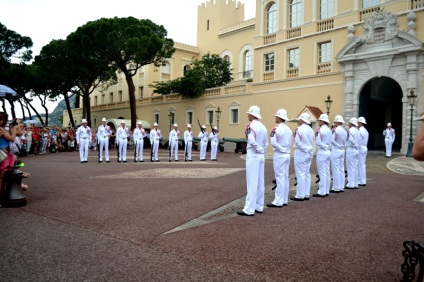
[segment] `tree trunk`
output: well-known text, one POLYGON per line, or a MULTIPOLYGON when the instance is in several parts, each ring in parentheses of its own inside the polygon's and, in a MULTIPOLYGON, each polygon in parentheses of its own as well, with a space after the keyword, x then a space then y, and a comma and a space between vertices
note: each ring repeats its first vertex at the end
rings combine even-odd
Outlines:
POLYGON ((28 104, 30 108, 34 111, 41 123, 43 123, 43 119, 42 118, 38 112, 32 105, 31 103, 27 102, 27 106, 28 104))
POLYGON ((18 100, 19 105, 20 103, 21 108, 23 121, 27 120, 26 119, 25 115, 24 108, 23 104, 21 100, 18 100))
MULTIPOLYGON (((66 106, 68 113, 69 118, 71 123, 71 125, 74 129, 75 125, 75 122, 74 122, 72 110, 70 104, 69 97, 67 93, 65 93, 64 96, 66 106)), ((78 98, 77 96, 76 98, 78 98)))
POLYGON ((137 115, 136 108, 135 89, 134 83, 132 79, 132 76, 128 74, 126 74, 126 79, 128 87, 129 93, 130 107, 131 121, 131 125, 130 129, 131 131, 136 127, 136 123, 137 115))
POLYGON ((90 100, 90 87, 87 87, 84 91, 83 107, 85 108, 85 115, 83 115, 83 119, 84 117, 87 121, 89 126, 91 127, 91 120, 90 115, 91 117, 90 100))
POLYGON ((9 100, 7 101, 9 101, 12 117, 12 119, 15 119, 16 117, 16 115, 13 101, 9 100))
POLYGON ((7 113, 5 104, 4 99, 1 99, 2 103, 2 108, 4 113, 7 113))

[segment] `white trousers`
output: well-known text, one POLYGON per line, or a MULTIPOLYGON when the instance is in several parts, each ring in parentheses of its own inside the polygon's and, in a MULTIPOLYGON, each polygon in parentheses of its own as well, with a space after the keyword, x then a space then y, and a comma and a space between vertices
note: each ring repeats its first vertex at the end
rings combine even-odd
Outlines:
POLYGON ((206 153, 207 145, 207 141, 201 141, 199 142, 200 144, 200 157, 201 161, 202 159, 206 159, 206 153))
POLYGON ((345 151, 342 149, 337 149, 333 148, 331 154, 332 173, 333 177, 333 185, 332 190, 339 191, 343 191, 345 186, 345 176, 344 167, 345 151))
POLYGON ((316 159, 317 168, 320 181, 319 180, 318 186, 319 188, 317 193, 320 195, 324 196, 329 194, 331 178, 330 171, 330 166, 331 152, 328 150, 318 150, 318 151, 316 159))
POLYGON ((346 158, 347 174, 348 182, 345 187, 353 188, 357 188, 358 186, 358 174, 359 154, 359 150, 352 147, 347 147, 346 154, 346 158))
POLYGON ((392 151, 393 140, 390 138, 385 138, 386 155, 387 157, 391 157, 392 151))
POLYGON ((88 152, 90 140, 88 139, 80 138, 79 149, 80 157, 80 161, 87 161, 88 157, 88 152))
POLYGON ((289 186, 289 172, 290 158, 290 154, 278 153, 274 152, 273 161, 273 165, 276 182, 277 186, 275 190, 275 196, 272 204, 279 206, 281 206, 284 204, 288 204, 289 186))
POLYGON ((99 161, 102 161, 103 155, 103 149, 105 153, 105 160, 108 161, 109 161, 109 139, 107 138, 100 137, 99 140, 99 161))
POLYGON ((141 139, 143 138, 135 140, 134 150, 135 148, 134 156, 134 160, 136 161, 141 160, 139 161, 143 160, 143 153, 144 141, 145 140, 141 139))
POLYGON ((217 154, 218 142, 216 141, 211 141, 211 160, 215 160, 217 158, 217 154))
POLYGON ((127 142, 128 142, 127 138, 118 138, 118 149, 119 157, 118 161, 126 161, 127 155, 127 142))
POLYGON ((170 159, 172 159, 172 155, 174 154, 175 156, 175 160, 178 160, 178 140, 171 140, 170 143, 170 159))
POLYGON ((185 144, 185 155, 186 153, 185 159, 188 160, 192 160, 192 141, 187 141, 185 144))
POLYGON ((310 196, 311 184, 310 168, 312 160, 313 155, 303 152, 299 150, 295 150, 294 156, 295 172, 297 179, 296 194, 296 198, 302 199, 306 197, 307 199, 310 196))
POLYGON ((265 159, 263 154, 258 154, 248 151, 246 157, 246 174, 247 192, 245 204, 243 211, 247 214, 254 214, 256 210, 263 211, 264 203, 264 165, 265 159))
POLYGON ((366 184, 366 159, 368 150, 366 146, 361 146, 361 148, 359 152, 358 174, 358 183, 361 184, 366 184))
POLYGON ((158 159, 158 152, 159 144, 159 140, 155 140, 154 139, 153 144, 151 144, 153 151, 153 157, 152 159, 157 161, 158 159))

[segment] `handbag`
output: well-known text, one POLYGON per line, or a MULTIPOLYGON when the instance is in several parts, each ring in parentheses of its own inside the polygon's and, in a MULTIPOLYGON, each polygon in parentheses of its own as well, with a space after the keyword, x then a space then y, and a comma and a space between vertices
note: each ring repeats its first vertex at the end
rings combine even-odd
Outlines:
POLYGON ((2 150, 0 150, 0 163, 1 163, 7 158, 7 154, 2 150))

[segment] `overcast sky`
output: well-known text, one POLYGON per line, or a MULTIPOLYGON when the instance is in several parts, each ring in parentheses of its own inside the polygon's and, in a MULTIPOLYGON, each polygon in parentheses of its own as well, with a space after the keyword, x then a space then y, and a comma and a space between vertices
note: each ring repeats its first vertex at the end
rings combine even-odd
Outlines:
MULTIPOLYGON (((9 29, 15 31, 21 35, 30 37, 33 42, 33 56, 38 55, 42 47, 54 39, 64 39, 72 32, 89 21, 96 20, 100 18, 123 17, 131 16, 142 19, 146 18, 151 20, 155 23, 164 26, 168 32, 168 37, 178 42, 192 45, 196 45, 197 21, 197 11, 198 5, 207 1, 203 0, 161 0, 157 1, 143 0, 74 0, 70 1, 64 0, 0 0, 0 9, 1 13, 0 22, 9 29)), ((240 2, 245 3, 245 20, 254 18, 256 0, 241 0, 240 2)), ((48 107, 54 109, 56 102, 48 107)))

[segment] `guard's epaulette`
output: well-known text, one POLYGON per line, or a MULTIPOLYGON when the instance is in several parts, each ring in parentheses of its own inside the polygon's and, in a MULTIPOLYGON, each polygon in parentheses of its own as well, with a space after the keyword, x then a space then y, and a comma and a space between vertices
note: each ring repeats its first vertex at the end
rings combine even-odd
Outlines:
POLYGON ((247 137, 251 132, 250 125, 250 124, 248 124, 245 131, 246 139, 247 137))
POLYGON ((274 137, 274 136, 276 132, 276 127, 274 127, 270 134, 270 137, 274 137))

